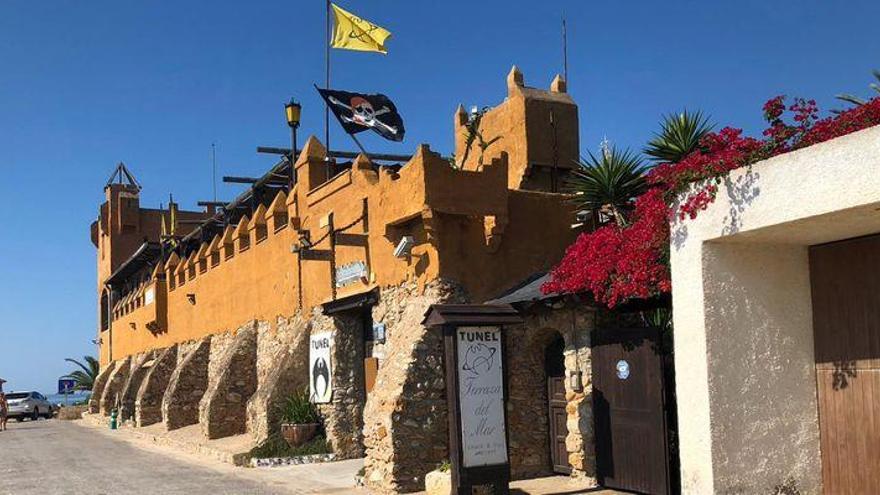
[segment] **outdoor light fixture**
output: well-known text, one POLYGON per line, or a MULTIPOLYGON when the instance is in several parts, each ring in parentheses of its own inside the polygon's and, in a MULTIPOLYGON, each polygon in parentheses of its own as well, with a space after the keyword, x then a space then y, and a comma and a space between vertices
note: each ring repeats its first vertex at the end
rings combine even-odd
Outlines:
POLYGON ((580 371, 570 371, 569 378, 569 386, 573 392, 580 392, 583 390, 583 386, 582 375, 580 371))
POLYGON ((187 299, 191 304, 195 305, 196 303, 196 295, 193 293, 187 293, 186 295, 187 299))
POLYGON ((137 329, 136 328, 136 323, 134 322, 130 322, 130 328, 133 330, 137 329))
POLYGON ((299 245, 301 250, 307 250, 314 246, 313 245, 310 239, 310 231, 306 230, 299 233, 298 239, 299 245))
POLYGON ((298 128, 300 124, 301 110, 301 105, 295 100, 292 97, 289 102, 285 106, 286 116, 288 125, 293 129, 298 128))
POLYGON ((406 235, 402 237, 398 244, 396 246, 393 253, 395 257, 400 258, 404 258, 410 255, 411 249, 415 243, 413 236, 406 235))
POLYGON ((291 147, 289 159, 289 188, 291 191, 296 181, 296 175, 295 164, 297 160, 297 130, 300 124, 301 112, 301 105, 295 100, 292 97, 289 102, 285 105, 285 110, 287 122, 291 130, 291 147))

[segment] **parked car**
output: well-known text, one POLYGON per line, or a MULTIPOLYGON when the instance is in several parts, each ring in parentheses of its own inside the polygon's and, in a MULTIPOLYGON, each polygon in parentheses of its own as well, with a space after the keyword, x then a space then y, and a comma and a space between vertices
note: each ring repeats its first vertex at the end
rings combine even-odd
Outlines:
POLYGON ((47 418, 51 418, 55 411, 54 407, 41 393, 34 391, 28 392, 11 392, 6 394, 6 398, 9 406, 8 411, 8 417, 13 418, 20 422, 27 418, 35 421, 41 417, 47 418))

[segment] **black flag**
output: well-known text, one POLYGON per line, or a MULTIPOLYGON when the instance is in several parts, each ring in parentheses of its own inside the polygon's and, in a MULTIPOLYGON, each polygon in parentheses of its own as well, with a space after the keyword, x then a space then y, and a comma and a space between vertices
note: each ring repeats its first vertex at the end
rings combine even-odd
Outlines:
POLYGON ((316 87, 346 132, 350 134, 354 134, 367 130, 372 130, 386 139, 399 142, 403 140, 405 131, 402 119, 393 103, 387 96, 380 94, 370 94, 354 93, 336 90, 322 89, 316 87))

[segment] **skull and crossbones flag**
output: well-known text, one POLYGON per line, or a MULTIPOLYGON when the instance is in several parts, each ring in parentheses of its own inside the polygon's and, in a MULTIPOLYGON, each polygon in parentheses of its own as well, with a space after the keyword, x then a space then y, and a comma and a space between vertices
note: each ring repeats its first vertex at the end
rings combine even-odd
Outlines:
POLYGON ((350 134, 354 134, 367 130, 371 130, 388 140, 399 142, 403 140, 405 131, 402 119, 393 103, 387 96, 380 94, 365 94, 319 88, 315 87, 327 103, 345 131, 350 134))

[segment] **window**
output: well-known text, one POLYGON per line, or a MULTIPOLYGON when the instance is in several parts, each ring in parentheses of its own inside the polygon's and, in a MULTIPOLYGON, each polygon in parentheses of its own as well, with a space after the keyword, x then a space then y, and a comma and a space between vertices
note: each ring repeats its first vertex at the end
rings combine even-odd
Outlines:
POLYGON ((102 331, 107 330, 109 327, 110 314, 108 304, 109 306, 109 296, 107 291, 105 289, 102 294, 100 301, 100 317, 101 327, 100 327, 102 331))

